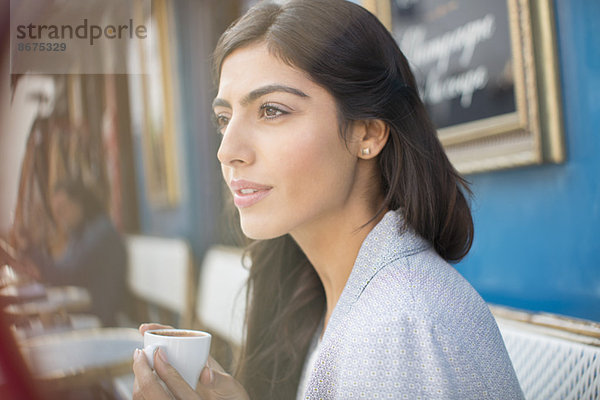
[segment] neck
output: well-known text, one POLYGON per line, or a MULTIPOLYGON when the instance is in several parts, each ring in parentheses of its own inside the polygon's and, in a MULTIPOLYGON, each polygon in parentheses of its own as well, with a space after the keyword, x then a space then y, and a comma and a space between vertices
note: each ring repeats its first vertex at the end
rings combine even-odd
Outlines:
POLYGON ((369 220, 375 216, 375 210, 365 208, 348 206, 332 215, 321 219, 312 226, 291 234, 315 269, 323 285, 327 304, 324 325, 324 330, 349 277, 361 246, 365 238, 372 229, 381 219, 384 213, 379 214, 376 219, 365 225, 369 220))

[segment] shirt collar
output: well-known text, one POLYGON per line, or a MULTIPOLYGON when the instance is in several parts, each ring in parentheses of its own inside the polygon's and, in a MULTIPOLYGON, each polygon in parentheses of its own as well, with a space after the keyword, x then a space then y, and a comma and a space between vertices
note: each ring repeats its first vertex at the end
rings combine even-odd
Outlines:
POLYGON ((331 323, 340 315, 344 315, 358 298, 375 275, 384 267, 393 261, 422 251, 430 247, 430 244, 406 224, 401 210, 387 212, 381 220, 366 237, 362 244, 350 275, 331 317, 331 323))

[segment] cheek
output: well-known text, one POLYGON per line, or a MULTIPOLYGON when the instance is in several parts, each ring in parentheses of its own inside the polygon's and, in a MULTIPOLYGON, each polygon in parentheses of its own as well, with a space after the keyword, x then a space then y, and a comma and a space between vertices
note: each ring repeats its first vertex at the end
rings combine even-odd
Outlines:
MULTIPOLYGON (((286 193, 294 195, 296 199, 303 199, 307 202, 312 202, 318 199, 323 199, 326 195, 345 190, 351 182, 352 158, 347 149, 337 136, 328 140, 323 140, 323 135, 319 137, 304 137, 303 140, 296 141, 294 146, 286 149, 279 161, 281 178, 285 179, 286 193)), ((327 135, 336 134, 328 131, 327 135)))

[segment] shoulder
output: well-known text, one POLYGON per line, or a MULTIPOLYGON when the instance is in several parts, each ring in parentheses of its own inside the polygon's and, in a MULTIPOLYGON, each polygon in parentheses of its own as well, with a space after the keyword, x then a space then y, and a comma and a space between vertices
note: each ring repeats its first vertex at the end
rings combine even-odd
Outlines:
POLYGON ((394 394, 404 391, 409 384, 408 393, 419 393, 428 398, 476 398, 487 390, 492 397, 504 391, 518 394, 518 385, 495 321, 486 304, 477 293, 459 273, 432 250, 422 252, 394 260, 379 271, 369 283, 353 305, 339 333, 340 380, 343 394, 357 386, 380 385, 381 393, 394 394))
POLYGON ((124 258, 126 250, 124 241, 122 236, 117 230, 113 223, 107 215, 102 214, 87 222, 81 235, 77 241, 77 245, 83 250, 97 254, 101 254, 103 259, 107 257, 124 258))
POLYGON ((85 226, 85 232, 110 232, 115 231, 114 225, 107 214, 100 214, 95 217, 89 220, 88 221, 85 226))
POLYGON ((428 249, 390 262, 375 275, 350 309, 346 328, 350 341, 357 340, 367 344, 372 351, 391 355, 390 362, 402 358, 408 363, 416 362, 410 358, 428 357, 434 364, 443 360, 447 368, 463 370, 467 366, 484 365, 486 360, 496 359, 507 360, 503 343, 495 321, 486 303, 476 291, 455 269, 432 250, 428 249))
POLYGON ((371 309, 376 309, 379 315, 398 315, 407 313, 420 316, 443 324, 450 327, 463 318, 488 319, 492 318, 488 308, 485 302, 478 293, 457 270, 438 255, 431 247, 422 251, 396 259, 388 263, 374 275, 355 302, 352 308, 354 312, 361 312, 371 309))
POLYGON ((96 241, 100 239, 111 238, 121 238, 121 237, 115 226, 107 214, 101 214, 90 220, 85 224, 82 236, 87 240, 96 241))

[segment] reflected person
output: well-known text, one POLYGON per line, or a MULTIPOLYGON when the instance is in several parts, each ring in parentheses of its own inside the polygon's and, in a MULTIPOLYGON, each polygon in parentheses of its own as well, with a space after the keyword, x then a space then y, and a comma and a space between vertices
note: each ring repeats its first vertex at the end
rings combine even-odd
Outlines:
POLYGON ((116 326, 116 314, 124 305, 126 289, 126 271, 127 255, 123 239, 115 227, 102 204, 91 190, 78 180, 67 180, 56 183, 51 196, 51 205, 56 222, 69 237, 64 251, 56 258, 51 257, 48 253, 37 249, 27 252, 38 268, 43 281, 52 285, 73 285, 83 287, 89 290, 92 301, 91 312, 100 318, 104 326, 116 326))

